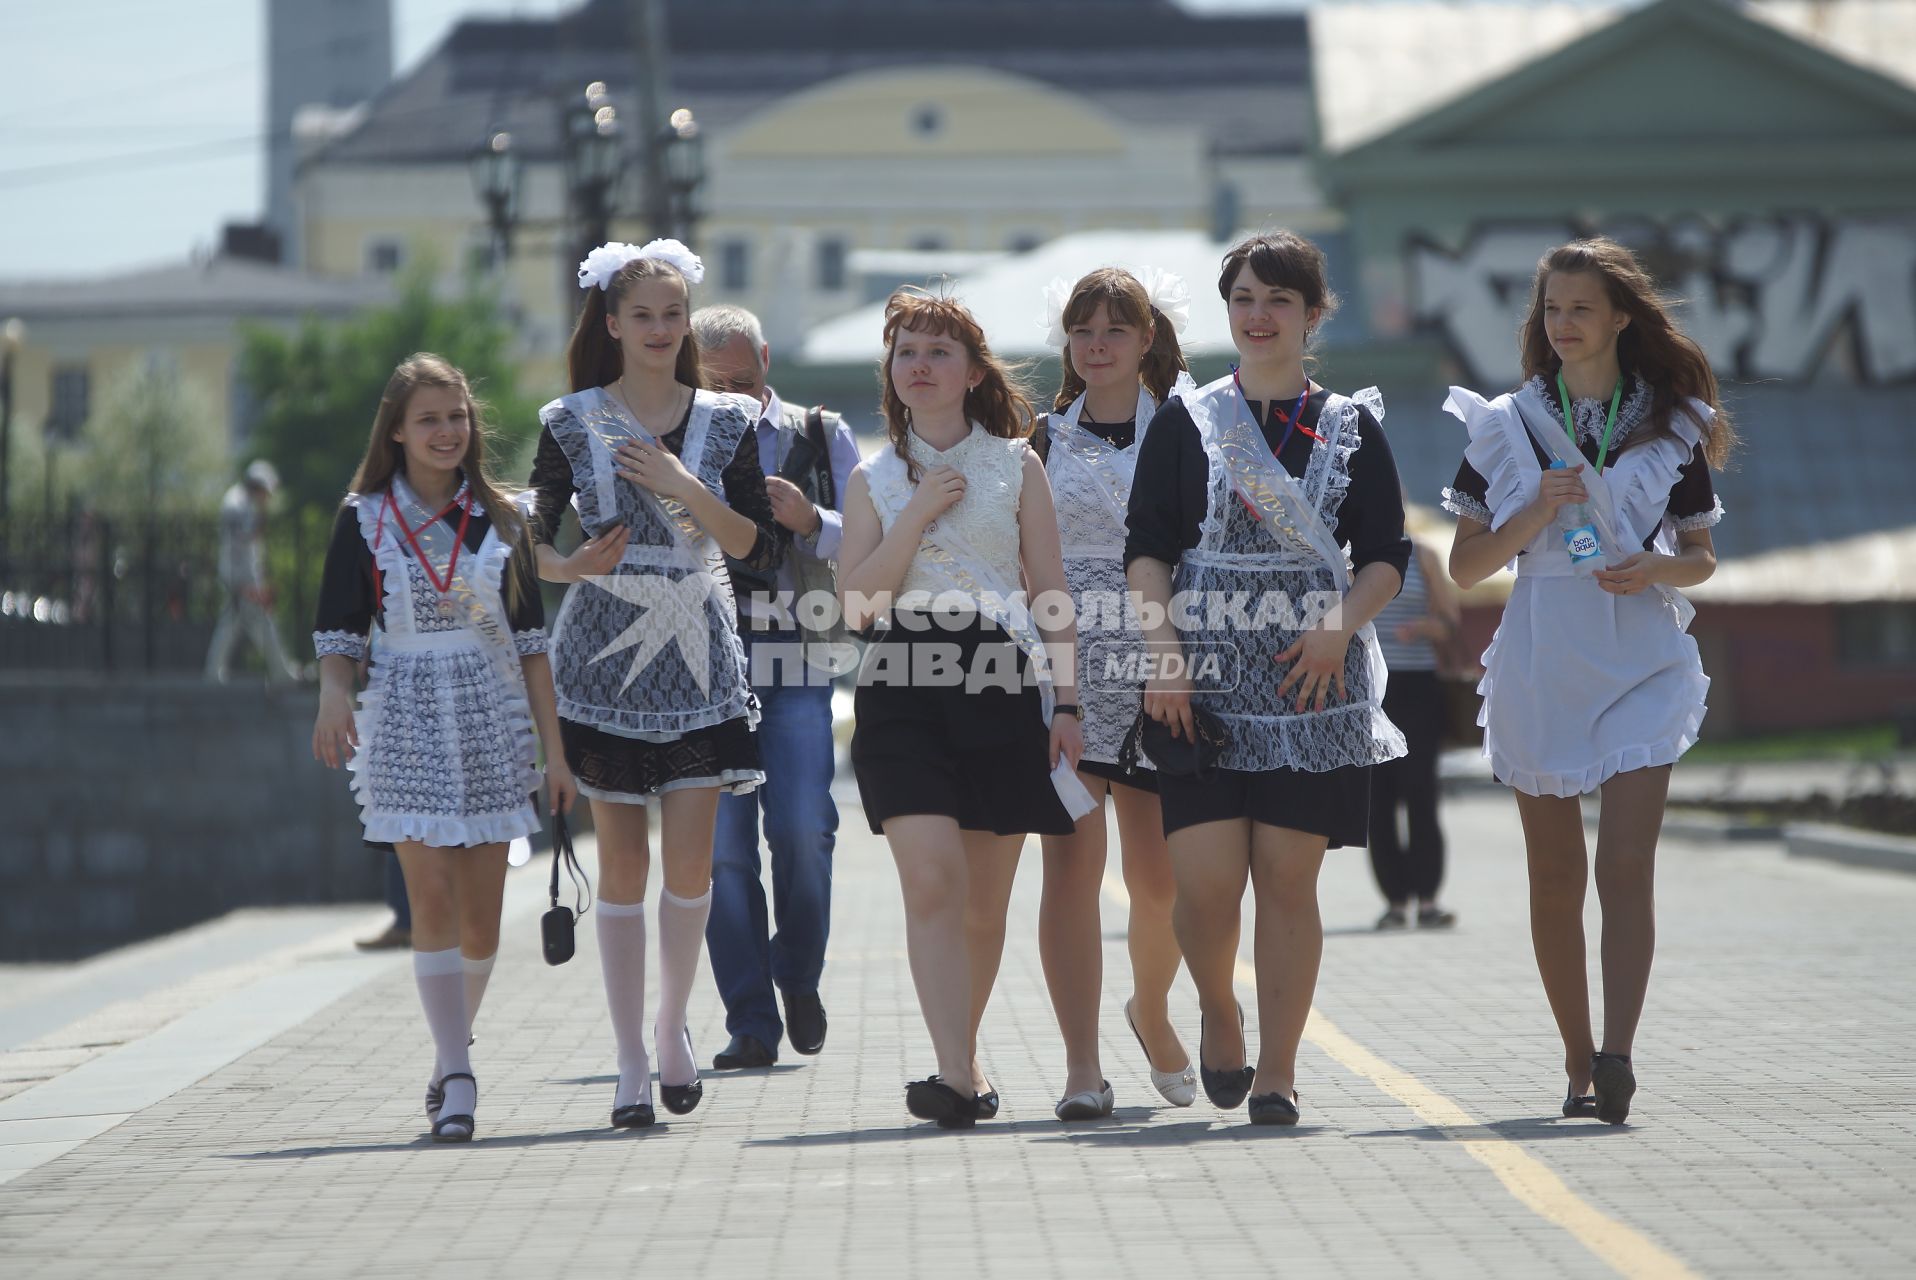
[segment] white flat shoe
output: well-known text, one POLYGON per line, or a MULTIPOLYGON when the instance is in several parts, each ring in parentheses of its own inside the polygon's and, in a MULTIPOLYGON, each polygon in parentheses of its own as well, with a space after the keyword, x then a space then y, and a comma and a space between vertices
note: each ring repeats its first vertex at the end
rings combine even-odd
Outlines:
POLYGON ((1160 1072, 1150 1062, 1149 1053, 1135 1024, 1132 1014, 1131 1004, 1128 1000, 1124 1007, 1125 1018, 1145 1055, 1152 1084, 1164 1099, 1179 1108, 1193 1106, 1197 1094, 1198 1082, 1195 1067, 1189 1063, 1181 1072, 1160 1072))
POLYGON ((1104 1118, 1112 1114, 1115 1103, 1114 1093, 1108 1081, 1104 1081, 1100 1090, 1082 1092, 1068 1096, 1059 1102, 1055 1109, 1056 1117, 1063 1122, 1104 1118))

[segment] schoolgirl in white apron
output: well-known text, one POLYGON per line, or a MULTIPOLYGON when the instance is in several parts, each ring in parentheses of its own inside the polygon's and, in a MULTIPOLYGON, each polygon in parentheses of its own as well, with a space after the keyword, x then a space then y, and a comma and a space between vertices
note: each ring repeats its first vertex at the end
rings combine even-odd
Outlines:
POLYGON ((1077 618, 1077 667, 1086 746, 1077 771, 1098 805, 1068 836, 1044 836, 1044 886, 1039 915, 1040 954, 1065 1046, 1067 1079, 1055 1112, 1062 1121, 1109 1116, 1116 1099, 1101 1068, 1099 1045, 1103 936, 1100 907, 1106 856, 1105 795, 1116 810, 1129 908, 1126 935, 1133 970, 1133 993, 1123 1007, 1155 1088, 1172 1106, 1190 1106, 1197 1095, 1197 1074, 1171 1020, 1167 1001, 1181 958, 1171 920, 1174 885, 1153 769, 1147 755, 1126 768, 1120 757, 1143 702, 1139 663, 1146 651, 1123 571, 1126 515, 1143 429, 1173 388, 1192 388, 1177 337, 1190 306, 1188 286, 1168 273, 1106 267, 1071 284, 1054 280, 1049 296, 1049 341, 1061 353, 1062 383, 1052 412, 1039 418, 1031 442, 1046 468, 1057 512, 1065 571, 1077 618))
POLYGON ((435 1141, 466 1141, 473 1137, 477 1092, 466 1046, 496 955, 508 841, 540 829, 541 819, 528 797, 539 787, 538 748, 544 739, 554 808, 569 805, 575 788, 562 758, 539 594, 528 567, 524 519, 485 476, 482 429, 463 374, 438 357, 421 354, 404 361, 390 381, 352 491, 342 505, 325 562, 314 635, 323 680, 313 750, 327 765, 349 767, 368 842, 392 844, 401 862, 412 912, 415 977, 437 1055, 426 1096, 435 1141), (375 622, 381 628, 367 689, 353 710, 352 690, 375 622))
POLYGON ((1125 554, 1130 583, 1157 617, 1143 620, 1154 651, 1192 663, 1190 672, 1160 669, 1146 687, 1145 711, 1189 740, 1200 713, 1226 739, 1211 768, 1193 777, 1158 770, 1164 824, 1177 880, 1176 932, 1202 1003, 1198 1074, 1213 1103, 1229 1110, 1249 1099, 1253 1124, 1296 1124, 1295 1059, 1322 949, 1315 885, 1325 848, 1366 842, 1369 766, 1403 754, 1403 738, 1380 710, 1385 674, 1369 619, 1397 592, 1411 550, 1403 531, 1402 501, 1375 391, 1336 396, 1311 382, 1303 364, 1307 340, 1335 306, 1316 246, 1287 232, 1240 241, 1224 258, 1219 283, 1240 355, 1239 371, 1195 391, 1173 396, 1152 420, 1137 467, 1125 554), (1241 904, 1247 878, 1257 891, 1259 1056, 1249 1065, 1232 986, 1241 904))
POLYGON ((1516 792, 1531 869, 1533 940, 1544 985, 1564 1043, 1568 1087, 1562 1114, 1623 1123, 1637 1085, 1631 1056, 1654 948, 1653 869, 1671 765, 1697 740, 1709 682, 1687 628, 1693 611, 1677 590, 1706 579, 1715 565, 1709 529, 1722 515, 1709 475, 1732 440, 1706 357, 1675 327, 1653 284, 1626 249, 1604 239, 1556 248, 1540 262, 1522 340, 1526 383, 1493 401, 1453 387, 1445 407, 1469 429, 1464 462, 1444 501, 1461 518, 1451 557, 1451 574, 1466 588, 1514 560, 1518 577, 1485 660, 1480 719, 1491 769, 1516 792), (1604 920, 1604 1024, 1601 1050, 1592 1035, 1584 969, 1583 907, 1586 853, 1579 796, 1600 788, 1604 798, 1595 863, 1604 920))
POLYGON ((676 1115, 694 1110, 704 1093, 685 1017, 710 908, 712 842, 718 793, 751 791, 762 779, 752 728, 759 712, 747 678, 725 555, 767 572, 777 565, 786 537, 774 522, 752 432, 760 407, 746 398, 706 391, 690 326, 690 287, 703 279, 702 262, 676 240, 639 247, 612 243, 596 250, 579 267, 586 300, 567 355, 574 392, 545 406, 531 488, 542 575, 571 585, 553 632, 553 664, 565 752, 592 806, 601 866, 597 932, 620 1064, 612 1111, 614 1127, 643 1129, 653 1123, 651 1059, 645 1044, 646 893, 651 860, 645 806, 659 806, 663 881, 659 904, 660 1006, 653 1030, 663 1102, 676 1115), (550 541, 569 502, 587 541, 568 556, 559 554, 550 541))

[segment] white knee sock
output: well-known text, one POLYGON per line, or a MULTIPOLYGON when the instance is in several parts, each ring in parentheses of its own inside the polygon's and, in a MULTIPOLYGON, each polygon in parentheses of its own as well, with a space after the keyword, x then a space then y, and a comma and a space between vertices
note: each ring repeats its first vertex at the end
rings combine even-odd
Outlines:
POLYGON ((618 1049, 619 1083, 615 1093, 614 1108, 637 1104, 652 1105, 651 1068, 644 1041, 645 985, 647 934, 643 903, 619 904, 601 900, 595 905, 597 936, 608 1005, 618 1049))
MULTIPOLYGON (((428 1027, 434 1041, 438 1075, 442 1078, 449 1073, 472 1073, 467 1044, 469 1034, 463 964, 457 947, 439 951, 413 953, 415 979, 428 1027)), ((446 1086, 446 1099, 440 1110, 443 1115, 473 1114, 477 1093, 471 1081, 455 1080, 446 1086)))
POLYGON ((660 959, 660 1007, 655 1029, 655 1046, 659 1062, 659 1077, 662 1084, 689 1085, 699 1077, 685 1034, 687 1005, 699 962, 712 897, 710 886, 698 899, 684 899, 662 888, 659 911, 660 959))
POLYGON ((464 987, 469 1037, 488 984, 496 957, 496 953, 479 959, 461 957, 464 974, 464 987))

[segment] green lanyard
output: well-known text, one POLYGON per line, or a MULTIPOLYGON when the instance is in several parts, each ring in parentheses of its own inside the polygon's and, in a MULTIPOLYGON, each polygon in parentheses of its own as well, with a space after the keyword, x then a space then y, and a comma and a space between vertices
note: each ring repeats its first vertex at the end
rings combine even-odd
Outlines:
MULTIPOLYGON (((1607 457, 1624 384, 1621 373, 1617 380, 1609 406, 1606 424, 1595 466, 1598 473, 1602 471, 1607 457)), ((1563 412, 1563 424, 1570 438, 1573 449, 1580 449, 1577 442, 1571 402, 1561 370, 1557 374, 1556 380, 1563 412)))

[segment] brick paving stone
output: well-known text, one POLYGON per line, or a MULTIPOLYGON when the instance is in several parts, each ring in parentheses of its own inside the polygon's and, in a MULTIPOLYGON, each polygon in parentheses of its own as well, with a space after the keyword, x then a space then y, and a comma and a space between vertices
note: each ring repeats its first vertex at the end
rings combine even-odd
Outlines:
MULTIPOLYGON (((1039 860, 1032 842, 1014 901, 1010 945, 983 1035, 983 1062, 1006 1099, 1001 1119, 964 1135, 917 1127, 902 1110, 901 1083, 932 1064, 905 963, 901 912, 889 855, 848 808, 837 863, 834 937, 824 990, 832 1031, 825 1053, 749 1074, 711 1075, 701 1110, 635 1135, 606 1129, 614 1056, 588 921, 577 960, 556 970, 539 962, 531 910, 544 887, 530 872, 511 881, 514 913, 477 1031, 481 1140, 469 1147, 432 1147, 418 1108, 430 1052, 404 961, 284 1034, 0 1190, 0 1251, 8 1275, 490 1276, 707 1275, 1160 1277, 1194 1272, 1483 1278, 1615 1274, 1590 1248, 1518 1201, 1457 1137, 1511 1145, 1539 1161, 1581 1201, 1638 1231, 1701 1275, 1907 1275, 1916 1265, 1916 1122, 1907 1106, 1916 1056, 1914 883, 1882 873, 1789 863, 1776 846, 1663 845, 1659 961, 1636 1054, 1643 1085, 1628 1129, 1558 1120, 1561 1056, 1529 954, 1521 843, 1508 797, 1472 794, 1448 804, 1454 933, 1372 934, 1376 903, 1361 850, 1329 854, 1321 892, 1328 935, 1317 1007, 1342 1033, 1463 1109, 1476 1126, 1446 1131, 1308 1041, 1299 1062, 1305 1121, 1293 1132, 1256 1130, 1204 1102, 1184 1112, 1160 1104, 1120 1013, 1128 987, 1120 908, 1108 903, 1103 1060, 1120 1105, 1112 1123, 1065 1128, 1050 1117, 1063 1063, 1035 946, 1039 860)), ((727 1038, 708 974, 694 996, 691 1032, 704 1062, 727 1038)), ((1195 1000, 1182 978, 1173 1004, 1188 1046, 1196 1046, 1195 1000)))

